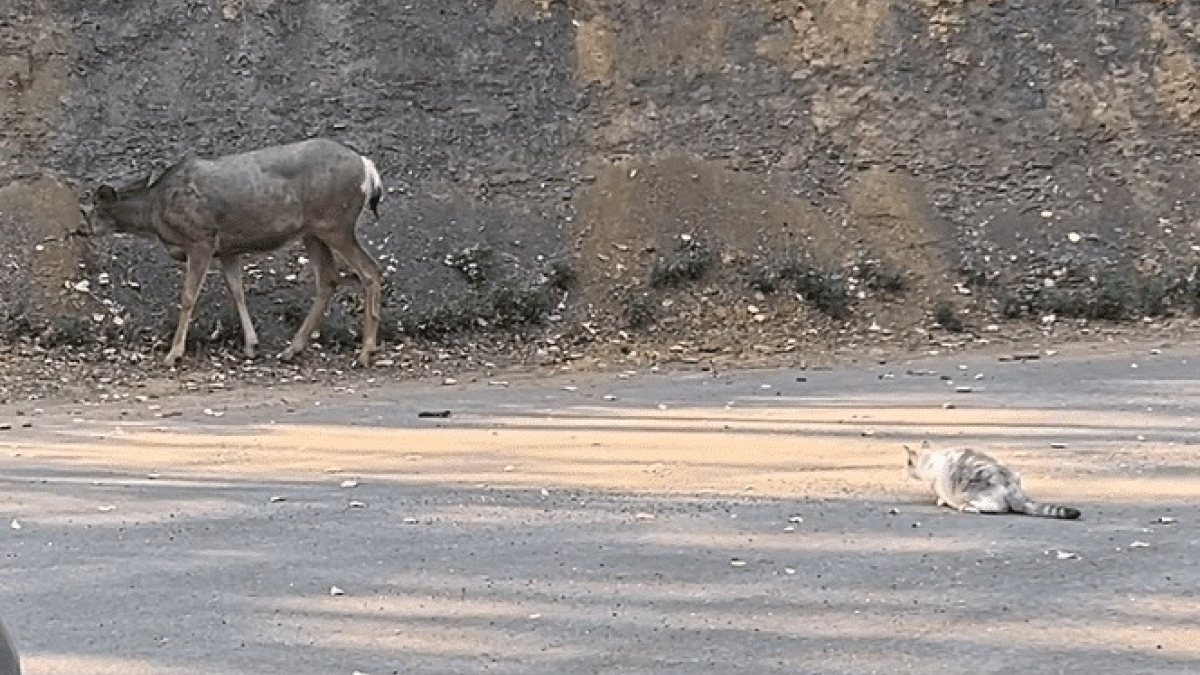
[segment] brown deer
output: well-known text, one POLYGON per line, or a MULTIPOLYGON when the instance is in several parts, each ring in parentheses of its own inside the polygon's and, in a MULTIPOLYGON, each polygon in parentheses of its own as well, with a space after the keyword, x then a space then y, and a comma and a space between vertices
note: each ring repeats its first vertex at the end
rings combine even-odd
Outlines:
POLYGON ((173 258, 186 261, 179 320, 165 364, 172 367, 183 355, 190 321, 205 276, 214 257, 219 260, 236 305, 244 336, 244 353, 253 359, 259 342, 247 309, 242 282, 242 255, 274 250, 301 238, 313 266, 316 288, 312 307, 280 359, 289 360, 304 349, 327 310, 339 278, 333 252, 340 254, 362 281, 365 294, 362 345, 359 362, 367 367, 375 350, 381 311, 381 275, 378 265, 363 248, 354 233, 358 216, 368 203, 375 215, 382 192, 381 179, 372 161, 331 140, 315 139, 210 159, 187 156, 161 174, 119 189, 104 184, 96 190, 87 219, 93 232, 115 231, 159 238, 173 258))

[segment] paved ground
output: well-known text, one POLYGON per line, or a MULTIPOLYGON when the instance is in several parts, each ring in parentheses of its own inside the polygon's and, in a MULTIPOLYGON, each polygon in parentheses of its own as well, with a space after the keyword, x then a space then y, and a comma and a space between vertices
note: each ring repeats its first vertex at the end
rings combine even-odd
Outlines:
POLYGON ((1200 348, 1172 348, 1014 362, 981 356, 961 361, 931 359, 848 371, 634 373, 430 386, 362 380, 331 392, 308 385, 106 403, 0 409, 13 428, 0 433, 0 613, 19 642, 29 675, 424 674, 841 673, 1200 673, 1200 435, 1200 348), (973 443, 1020 467, 1034 496, 1083 508, 1082 522, 960 515, 936 509, 920 488, 901 479, 903 443, 973 443), (452 410, 450 418, 420 418, 420 411, 452 410))

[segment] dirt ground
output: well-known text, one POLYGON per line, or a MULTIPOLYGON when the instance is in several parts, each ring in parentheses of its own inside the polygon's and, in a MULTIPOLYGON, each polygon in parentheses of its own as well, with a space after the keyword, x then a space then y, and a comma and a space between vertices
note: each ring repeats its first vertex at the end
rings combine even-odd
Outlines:
POLYGON ((360 378, 336 388, 305 384, 35 408, 0 407, 2 473, 0 607, 23 652, 28 674, 449 673, 807 673, 1200 673, 1199 460, 1195 451, 1200 345, 1160 346, 1014 360, 1003 354, 897 362, 857 369, 711 372, 646 370, 576 376, 471 378, 441 386, 360 378), (1019 467, 1033 496, 1082 508, 1079 522, 1014 517, 973 517, 941 510, 901 475, 902 445, 923 441, 980 446, 1019 467))

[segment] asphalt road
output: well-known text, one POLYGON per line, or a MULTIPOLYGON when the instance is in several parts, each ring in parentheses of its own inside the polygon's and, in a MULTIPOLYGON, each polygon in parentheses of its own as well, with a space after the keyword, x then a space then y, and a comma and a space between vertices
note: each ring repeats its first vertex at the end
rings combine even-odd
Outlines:
POLYGON ((464 378, 455 384, 396 384, 382 373, 331 389, 312 384, 118 400, 98 405, 58 404, 0 410, 12 427, 0 433, 0 611, 31 675, 430 674, 867 673, 1200 673, 1200 463, 1196 420, 1200 412, 1200 348, 1172 347, 1010 361, 991 356, 922 360, 845 370, 628 373, 464 378), (1033 496, 1082 508, 1082 521, 969 516, 936 509, 921 487, 901 478, 902 446, 922 441, 980 446, 1020 469, 1033 496))

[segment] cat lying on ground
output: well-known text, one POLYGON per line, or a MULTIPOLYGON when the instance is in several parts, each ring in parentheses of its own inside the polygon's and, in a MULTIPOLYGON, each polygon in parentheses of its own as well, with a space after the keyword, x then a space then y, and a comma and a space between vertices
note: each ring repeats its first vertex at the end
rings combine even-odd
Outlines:
POLYGON ((1026 496, 1020 482, 1020 476, 989 455, 970 449, 952 449, 933 451, 926 441, 919 452, 906 447, 908 476, 931 485, 939 506, 948 506, 964 512, 989 514, 998 513, 1018 513, 1034 516, 1063 519, 1078 519, 1082 513, 1075 508, 1035 502, 1026 496))

